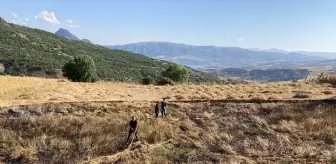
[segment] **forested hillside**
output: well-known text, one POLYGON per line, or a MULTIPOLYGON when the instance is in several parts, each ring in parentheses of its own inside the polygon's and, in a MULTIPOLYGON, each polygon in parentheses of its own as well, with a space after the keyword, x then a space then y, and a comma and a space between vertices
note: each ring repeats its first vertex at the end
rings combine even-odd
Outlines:
MULTIPOLYGON (((0 24, 0 65, 6 67, 2 73, 13 75, 31 75, 35 72, 41 72, 47 74, 55 74, 60 71, 65 62, 69 61, 74 55, 88 55, 92 57, 96 64, 99 78, 103 80, 116 81, 139 81, 145 76, 150 75, 157 79, 161 72, 171 63, 149 58, 143 55, 133 53, 119 50, 111 50, 102 46, 86 43, 82 41, 75 41, 60 37, 52 33, 38 29, 34 29, 8 23, 1 19, 0 24)), ((189 69, 190 77, 190 81, 213 81, 218 79, 215 75, 189 69)))

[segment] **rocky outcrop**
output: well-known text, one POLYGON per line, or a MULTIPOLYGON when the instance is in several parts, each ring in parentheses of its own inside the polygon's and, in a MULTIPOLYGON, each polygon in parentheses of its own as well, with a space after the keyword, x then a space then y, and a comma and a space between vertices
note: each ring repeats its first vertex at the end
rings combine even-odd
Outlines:
POLYGON ((4 18, 0 17, 0 23, 7 23, 4 18))

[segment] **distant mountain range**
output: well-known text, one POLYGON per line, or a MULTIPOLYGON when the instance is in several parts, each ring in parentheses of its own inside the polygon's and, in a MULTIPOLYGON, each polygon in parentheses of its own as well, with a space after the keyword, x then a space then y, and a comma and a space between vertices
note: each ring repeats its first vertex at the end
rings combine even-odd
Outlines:
POLYGON ((61 28, 59 30, 55 32, 55 34, 61 37, 62 37, 72 40, 83 41, 87 43, 91 43, 92 45, 92 42, 90 40, 86 39, 82 39, 82 40, 80 39, 69 31, 65 29, 61 28))
POLYGON ((283 50, 273 49, 268 50, 252 49, 246 49, 235 47, 227 47, 205 46, 196 46, 184 44, 180 44, 167 42, 142 42, 138 43, 134 43, 122 45, 106 46, 112 49, 116 49, 129 51, 146 55, 146 56, 159 59, 166 60, 196 68, 219 67, 225 68, 230 67, 244 67, 249 66, 253 64, 261 64, 267 62, 301 61, 322 60, 327 58, 320 56, 316 55, 312 55, 306 52, 288 52, 283 50))
POLYGON ((249 49, 252 50, 257 51, 272 52, 285 53, 289 53, 293 52, 303 54, 303 55, 316 56, 323 57, 329 59, 336 59, 336 52, 319 52, 303 51, 288 51, 274 48, 268 49, 264 49, 252 48, 254 49, 249 49))
MULTIPOLYGON (((243 67, 260 66, 268 64, 270 67, 283 68, 296 67, 308 61, 314 65, 322 65, 326 63, 324 60, 329 59, 336 59, 336 52, 318 52, 296 51, 292 52, 275 48, 269 49, 247 49, 236 47, 228 47, 206 46, 198 46, 167 42, 140 42, 138 43, 134 43, 122 45, 107 45, 107 47, 111 49, 124 50, 144 55, 148 57, 174 62, 194 68, 214 68, 243 67)), ((92 42, 87 39, 80 39, 66 29, 60 28, 55 34, 62 37, 73 40, 80 40, 92 44, 92 42)))

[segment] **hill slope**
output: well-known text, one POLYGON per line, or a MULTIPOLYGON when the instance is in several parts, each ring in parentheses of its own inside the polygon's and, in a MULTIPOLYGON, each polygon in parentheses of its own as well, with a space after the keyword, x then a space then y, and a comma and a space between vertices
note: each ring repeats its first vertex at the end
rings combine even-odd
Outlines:
MULTIPOLYGON (((104 80, 127 81, 138 81, 142 79, 144 75, 151 75, 154 77, 158 77, 162 70, 166 68, 171 63, 149 58, 143 55, 133 53, 119 50, 111 50, 105 47, 86 43, 81 41, 70 40, 42 30, 29 28, 8 23, 1 21, 0 24, 0 66, 2 63, 5 67, 5 73, 13 75, 30 75, 36 72, 45 72, 49 74, 52 74, 60 70, 64 64, 74 56, 83 54, 91 56, 94 60, 96 64, 98 72, 98 76, 104 80)), ((215 75, 189 69, 191 81, 201 81, 218 80, 215 75)))
POLYGON ((194 46, 190 45, 173 43, 165 42, 141 42, 139 43, 135 43, 123 45, 107 46, 112 49, 117 49, 130 51, 136 53, 140 53, 150 57, 167 60, 190 66, 194 66, 207 67, 211 66, 232 67, 238 67, 247 66, 253 63, 257 63, 275 61, 301 61, 323 59, 320 57, 304 55, 294 52, 289 53, 271 52, 258 51, 245 49, 234 47, 226 47, 204 46, 194 46))
POLYGON ((82 39, 83 42, 84 40, 84 42, 93 44, 90 40, 86 39, 82 39))

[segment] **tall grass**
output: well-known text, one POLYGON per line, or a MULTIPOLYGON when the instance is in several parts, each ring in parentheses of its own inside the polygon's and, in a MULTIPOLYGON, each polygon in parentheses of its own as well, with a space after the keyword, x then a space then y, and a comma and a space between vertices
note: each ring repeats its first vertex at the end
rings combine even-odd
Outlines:
POLYGON ((14 110, 29 111, 28 113, 41 113, 40 115, 26 114, 19 117, 10 114, 4 108, 0 112, 0 156, 5 158, 4 162, 13 163, 81 163, 88 161, 92 163, 111 163, 117 159, 122 163, 184 163, 193 162, 224 163, 228 161, 235 163, 246 163, 248 159, 258 163, 275 161, 279 159, 296 160, 300 163, 314 163, 318 161, 324 163, 336 155, 335 139, 336 131, 336 113, 333 105, 299 104, 246 104, 204 103, 185 103, 169 104, 168 117, 164 119, 160 118, 154 118, 153 104, 143 102, 133 103, 129 102, 121 103, 113 103, 67 103, 23 106, 14 110), (135 142, 134 146, 126 150, 127 144, 125 143, 128 132, 127 124, 132 114, 139 120, 139 134, 140 142, 135 142), (249 159, 250 156, 259 157, 249 159))

